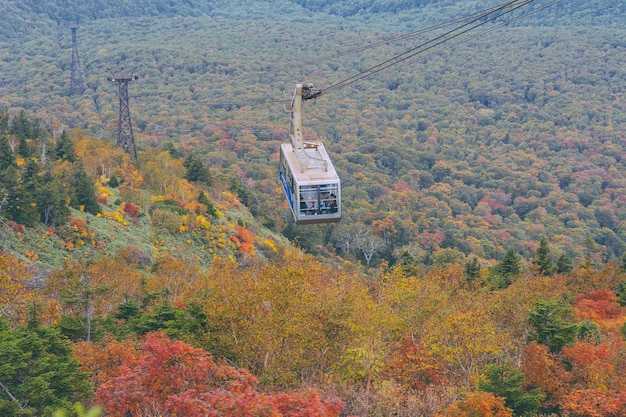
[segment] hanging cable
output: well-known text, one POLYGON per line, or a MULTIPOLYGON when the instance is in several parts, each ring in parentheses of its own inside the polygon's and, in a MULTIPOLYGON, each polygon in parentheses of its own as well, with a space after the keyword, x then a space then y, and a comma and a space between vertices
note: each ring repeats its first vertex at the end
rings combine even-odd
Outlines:
POLYGON ((494 6, 494 7, 480 11, 468 16, 464 16, 434 25, 423 29, 400 35, 396 37, 384 40, 356 48, 343 51, 334 55, 319 58, 315 60, 299 62, 306 65, 314 64, 331 60, 364 51, 415 37, 459 23, 478 18, 491 14, 498 10, 501 6, 494 6))
POLYGON ((405 52, 385 61, 323 89, 322 94, 333 89, 339 89, 351 84, 371 75, 404 61, 444 43, 450 40, 458 37, 514 11, 535 1, 535 0, 513 0, 497 7, 494 12, 487 13, 483 14, 456 28, 446 32, 405 52), (498 11, 502 12, 492 17, 487 17, 498 11))

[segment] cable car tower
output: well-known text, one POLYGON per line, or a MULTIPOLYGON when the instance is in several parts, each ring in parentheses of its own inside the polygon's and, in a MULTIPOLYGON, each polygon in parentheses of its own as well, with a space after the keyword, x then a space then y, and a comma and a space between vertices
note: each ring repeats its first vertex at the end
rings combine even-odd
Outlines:
POLYGON ((303 137, 301 115, 302 101, 314 98, 321 94, 321 90, 315 89, 311 83, 296 84, 291 102, 285 105, 285 110, 291 115, 290 130, 290 143, 282 143, 280 149, 280 161, 279 170, 280 180, 296 224, 317 224, 338 222, 341 218, 341 197, 340 180, 322 143, 318 141, 305 141, 303 137))
POLYGON ((119 115, 117 137, 117 145, 136 159, 137 157, 132 126, 130 116, 128 90, 128 83, 139 78, 136 74, 129 75, 109 76, 107 79, 112 82, 118 83, 119 89, 119 115))
POLYGON ((77 39, 76 34, 78 27, 77 25, 70 26, 72 34, 72 60, 71 65, 70 96, 77 94, 81 94, 86 90, 83 83, 77 45, 77 39))

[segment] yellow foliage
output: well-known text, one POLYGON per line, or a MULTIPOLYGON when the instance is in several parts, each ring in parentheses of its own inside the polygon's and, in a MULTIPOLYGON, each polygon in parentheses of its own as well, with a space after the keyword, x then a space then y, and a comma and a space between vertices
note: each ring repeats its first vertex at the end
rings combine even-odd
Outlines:
POLYGON ((114 195, 114 192, 106 187, 99 185, 98 190, 99 195, 103 195, 112 196, 114 195))
MULTIPOLYGON (((225 260, 216 257, 205 282, 209 287, 203 293, 208 297, 204 302, 207 321, 218 324, 211 336, 211 340, 222 340, 231 347, 239 362, 248 366, 265 382, 283 386, 300 382, 298 374, 319 375, 326 372, 339 361, 345 350, 361 331, 365 335, 375 335, 366 313, 371 308, 368 304, 367 288, 356 278, 348 273, 326 268, 310 257, 295 251, 281 253, 280 262, 269 264, 260 263, 251 269, 241 269, 231 255, 225 260)), ((359 344, 353 347, 357 351, 363 347, 359 344)))
POLYGON ((274 252, 278 252, 277 251, 275 244, 270 240, 269 239, 265 239, 263 242, 266 246, 270 247, 274 252))
POLYGON ((195 220, 196 222, 197 227, 205 229, 209 229, 211 225, 211 224, 204 216, 200 215, 198 215, 195 220))
POLYGON ((33 292, 27 284, 31 277, 26 264, 18 260, 12 256, 4 253, 0 253, 0 316, 6 318, 11 322, 16 324, 25 322, 26 312, 29 303, 33 296, 33 292))

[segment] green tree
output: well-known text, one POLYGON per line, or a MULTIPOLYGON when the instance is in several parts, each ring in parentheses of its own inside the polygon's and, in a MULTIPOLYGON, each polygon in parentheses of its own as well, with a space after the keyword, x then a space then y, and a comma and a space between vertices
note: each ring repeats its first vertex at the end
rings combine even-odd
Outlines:
POLYGON ((517 275, 521 272, 520 259, 514 248, 507 249, 507 251, 500 265, 499 272, 504 275, 511 276, 517 275))
POLYGON ((7 201, 2 210, 3 215, 17 223, 29 226, 34 226, 39 220, 39 215, 37 211, 35 198, 30 191, 32 188, 29 184, 25 184, 19 171, 16 168, 10 167, 0 173, 0 182, 3 186, 4 191, 7 197, 7 201))
POLYGON ((100 207, 98 203, 94 181, 87 174, 84 169, 83 165, 79 162, 75 167, 74 176, 71 182, 72 191, 74 197, 71 202, 72 207, 77 208, 84 207, 84 211, 92 214, 96 214, 100 212, 100 207))
POLYGON ((18 195, 21 201, 19 215, 19 222, 28 226, 34 226, 39 220, 39 214, 37 208, 38 193, 43 189, 40 174, 40 168, 37 162, 33 159, 29 159, 26 165, 26 168, 22 174, 20 186, 18 188, 18 195))
POLYGON ((618 284, 615 294, 617 295, 619 304, 623 307, 626 306, 626 280, 621 280, 618 284))
POLYGON ((472 283, 478 280, 480 277, 481 268, 477 258, 475 256, 472 260, 466 263, 464 269, 464 274, 467 282, 472 283))
POLYGON ((108 182, 109 187, 114 188, 120 187, 119 186, 120 182, 117 176, 118 175, 112 174, 109 180, 109 184, 108 182))
POLYGON ((54 180, 52 175, 49 171, 44 174, 43 181, 44 185, 37 195, 37 208, 39 212, 41 222, 49 226, 59 225, 65 223, 70 213, 68 206, 66 205, 67 193, 60 183, 54 180))
POLYGON ((32 416, 51 416, 54 410, 60 409, 71 410, 73 402, 88 400, 92 393, 87 374, 80 371, 79 364, 73 357, 69 341, 63 338, 57 329, 48 327, 40 327, 34 323, 12 330, 4 322, 0 321, 0 401, 0 413, 3 417, 32 416))
POLYGON ((66 160, 73 163, 76 159, 74 145, 65 130, 60 136, 57 142, 56 146, 54 150, 54 157, 59 160, 66 160))
POLYGON ((163 144, 163 150, 169 152, 171 157, 174 158, 180 158, 180 154, 172 141, 168 141, 163 144))
POLYGON ((543 237, 540 242, 540 244, 535 254, 535 259, 533 260, 533 264, 537 265, 539 269, 539 273, 542 275, 548 276, 552 274, 554 270, 554 266, 550 257, 550 249, 548 245, 547 238, 543 237))
POLYGON ((567 254, 563 253, 564 254, 561 254, 557 260, 555 268, 555 272, 559 274, 568 274, 572 272, 573 270, 573 264, 571 259, 567 254))
POLYGON ((513 367, 505 365, 489 365, 484 373, 486 379, 479 381, 478 386, 479 390, 490 392, 499 397, 505 398, 505 406, 513 410, 515 416, 525 417, 535 415, 541 405, 541 401, 544 397, 540 388, 535 388, 527 392, 523 390, 525 375, 520 371, 513 367))
POLYGON ((538 343, 546 345, 551 353, 559 353, 566 346, 568 346, 575 342, 578 332, 578 327, 573 321, 573 309, 569 306, 563 305, 555 298, 547 300, 541 299, 535 302, 532 310, 529 315, 529 323, 532 328, 529 338, 530 341, 537 341, 538 343))
POLYGON ((27 142, 25 137, 20 137, 18 144, 18 151, 19 155, 25 158, 31 157, 30 156, 30 149, 27 142))
POLYGON ((495 266, 492 271, 493 285, 497 288, 502 289, 508 287, 511 283, 511 278, 521 273, 520 257, 513 248, 509 248, 502 259, 501 263, 495 266))
POLYGON ((588 320, 584 320, 578 324, 577 339, 583 342, 591 342, 596 344, 600 343, 602 335, 600 326, 596 323, 592 321, 588 320))
POLYGON ((202 182, 206 184, 210 183, 210 175, 209 170, 201 160, 192 156, 185 161, 185 165, 187 169, 187 171, 184 178, 191 182, 202 182))
POLYGON ((7 136, 0 131, 0 171, 4 170, 10 167, 16 168, 17 167, 14 153, 10 146, 7 136))

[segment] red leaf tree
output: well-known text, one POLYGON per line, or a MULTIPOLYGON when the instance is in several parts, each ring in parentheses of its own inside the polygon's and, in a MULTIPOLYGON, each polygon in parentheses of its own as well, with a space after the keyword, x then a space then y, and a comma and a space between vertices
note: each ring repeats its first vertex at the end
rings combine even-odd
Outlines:
POLYGON ((161 333, 152 333, 145 336, 137 359, 120 365, 116 371, 108 374, 113 376, 97 386, 94 402, 104 406, 107 417, 123 417, 129 415, 137 417, 163 417, 184 416, 188 417, 241 416, 293 417, 338 417, 343 404, 337 399, 322 400, 316 392, 264 394, 256 391, 257 379, 247 371, 215 362, 210 354, 201 349, 194 348, 184 342, 171 340, 161 333))

